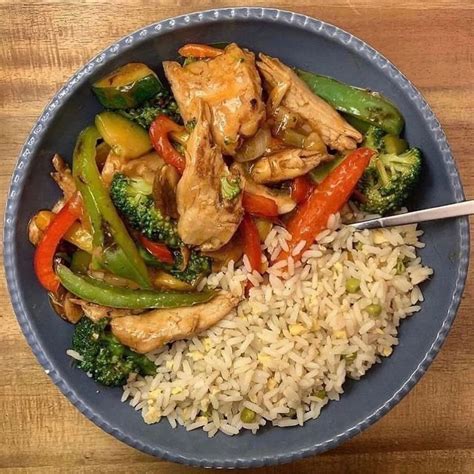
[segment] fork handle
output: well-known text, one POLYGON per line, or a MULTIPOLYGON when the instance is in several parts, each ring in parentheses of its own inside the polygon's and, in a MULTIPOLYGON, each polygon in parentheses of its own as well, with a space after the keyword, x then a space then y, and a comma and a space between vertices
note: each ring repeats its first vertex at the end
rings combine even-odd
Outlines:
POLYGON ((410 212, 402 214, 356 222, 350 225, 359 230, 380 228, 417 223, 428 221, 437 220, 474 214, 474 200, 465 201, 427 209, 410 212))

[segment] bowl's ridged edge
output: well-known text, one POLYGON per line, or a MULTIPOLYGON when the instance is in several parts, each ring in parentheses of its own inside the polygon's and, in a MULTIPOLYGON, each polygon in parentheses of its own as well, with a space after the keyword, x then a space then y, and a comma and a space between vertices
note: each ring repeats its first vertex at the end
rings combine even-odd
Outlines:
POLYGON ((306 449, 271 457, 210 460, 181 456, 155 446, 150 446, 130 437, 125 433, 115 428, 91 411, 77 396, 74 390, 60 378, 38 344, 32 332, 20 297, 15 266, 15 243, 14 239, 18 201, 16 197, 23 181, 26 164, 36 151, 37 144, 54 110, 61 105, 65 98, 73 92, 83 77, 91 74, 95 67, 106 59, 143 40, 155 32, 170 30, 182 25, 223 20, 253 18, 293 24, 333 39, 366 56, 381 69, 386 70, 391 78, 407 92, 422 114, 436 138, 458 202, 464 199, 458 172, 443 130, 431 109, 423 97, 403 74, 383 56, 361 40, 340 28, 304 15, 282 10, 252 7, 218 9, 193 13, 162 21, 143 28, 123 38, 97 55, 75 74, 72 78, 54 97, 46 107, 30 134, 22 150, 12 178, 6 208, 4 226, 4 265, 13 307, 24 334, 36 357, 57 386, 81 412, 97 425, 120 440, 138 449, 166 460, 204 467, 241 468, 286 463, 333 448, 362 431, 376 421, 399 402, 410 390, 424 373, 438 352, 450 329, 460 302, 467 274, 469 254, 469 227, 467 218, 459 219, 459 234, 461 243, 460 256, 454 294, 444 322, 433 344, 423 360, 395 395, 366 418, 350 429, 329 440, 306 449))

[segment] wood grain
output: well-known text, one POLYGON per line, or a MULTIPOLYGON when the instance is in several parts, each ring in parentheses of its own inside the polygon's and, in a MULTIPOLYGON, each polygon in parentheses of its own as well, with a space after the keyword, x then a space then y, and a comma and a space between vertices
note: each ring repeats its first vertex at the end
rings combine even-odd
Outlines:
MULTIPOLYGON (((0 1, 0 155, 4 163, 0 168, 0 207, 3 211, 12 170, 23 141, 42 109, 57 89, 89 58, 113 41, 145 24, 181 13, 220 6, 236 5, 234 1, 189 0, 89 1, 0 1)), ((362 472, 395 473, 474 472, 474 287, 468 284, 458 316, 446 344, 427 374, 417 386, 395 409, 369 430, 334 451, 290 465, 255 470, 263 474, 290 473, 357 473, 362 472)), ((463 180, 467 197, 474 197, 474 168, 471 157, 474 147, 472 117, 474 101, 473 41, 474 5, 470 0, 386 1, 301 0, 296 4, 289 0, 275 3, 271 6, 294 10, 326 20, 350 31, 368 42, 394 62, 421 90, 437 114, 447 134, 463 180)), ((35 360, 20 331, 11 309, 2 269, 0 292, 0 361, 4 373, 0 380, 0 467, 9 472, 121 472, 196 473, 200 470, 160 461, 130 448, 101 431, 79 413, 58 391, 35 360)), ((270 3, 253 0, 247 4, 266 5, 270 3)), ((472 270, 467 281, 472 281, 472 270)))

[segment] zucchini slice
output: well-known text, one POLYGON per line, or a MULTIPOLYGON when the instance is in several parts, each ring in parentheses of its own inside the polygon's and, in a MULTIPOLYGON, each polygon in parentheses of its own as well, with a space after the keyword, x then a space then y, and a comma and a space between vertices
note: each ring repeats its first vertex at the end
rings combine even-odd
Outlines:
POLYGON ((123 109, 136 107, 145 101, 153 97, 164 88, 163 86, 155 73, 149 67, 142 63, 128 63, 105 76, 92 85, 92 89, 103 106, 110 109, 123 109))
POLYGON ((152 145, 148 133, 141 127, 135 123, 121 115, 115 112, 109 111, 104 111, 96 116, 95 120, 95 124, 100 134, 104 140, 110 147, 114 154, 126 160, 140 157, 152 149, 152 145))

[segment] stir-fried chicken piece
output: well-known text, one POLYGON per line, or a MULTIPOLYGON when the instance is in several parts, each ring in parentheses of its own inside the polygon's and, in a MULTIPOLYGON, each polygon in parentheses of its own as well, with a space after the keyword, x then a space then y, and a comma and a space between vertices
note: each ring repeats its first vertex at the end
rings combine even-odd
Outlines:
POLYGON ((260 54, 257 65, 266 82, 272 99, 272 107, 277 107, 280 103, 291 111, 300 115, 316 131, 320 134, 324 141, 330 148, 341 151, 356 148, 358 142, 362 141, 362 135, 343 119, 341 115, 326 102, 314 94, 302 80, 288 67, 275 58, 260 54), (277 87, 278 94, 271 93, 277 87), (273 103, 277 97, 279 104, 273 103))
POLYGON ((212 272, 218 272, 222 270, 224 266, 227 266, 230 261, 238 262, 242 258, 243 254, 243 237, 241 232, 236 232, 230 241, 225 245, 216 251, 208 252, 204 252, 203 255, 210 257, 212 260, 212 272))
POLYGON ((231 167, 231 171, 236 172, 238 171, 244 178, 244 190, 250 194, 261 196, 274 200, 277 205, 279 214, 285 214, 292 211, 296 206, 296 202, 291 197, 289 189, 278 189, 270 188, 262 184, 256 183, 246 171, 244 166, 239 163, 234 163, 231 167))
POLYGON ((128 160, 122 168, 122 172, 127 176, 133 178, 139 178, 143 179, 148 183, 152 184, 157 173, 165 164, 162 158, 155 152, 150 152, 143 156, 132 160, 128 160))
POLYGON ((178 219, 179 218, 176 201, 176 190, 180 177, 175 167, 171 165, 165 165, 156 174, 153 183, 153 197, 155 202, 155 206, 160 210, 163 215, 168 216, 174 219, 178 219))
POLYGON ((239 302, 239 298, 227 292, 220 292, 217 296, 207 303, 192 306, 173 309, 161 309, 153 310, 141 315, 116 318, 111 321, 111 330, 121 343, 140 353, 146 353, 159 348, 168 343, 176 340, 188 338, 213 326, 229 313, 239 302))
POLYGON ((65 201, 72 197, 72 196, 77 190, 76 186, 71 170, 59 154, 55 154, 52 160, 52 164, 55 171, 51 173, 52 177, 62 191, 63 192, 65 201))
POLYGON ((113 319, 121 317, 139 314, 143 312, 142 310, 138 310, 120 309, 104 306, 99 305, 94 303, 91 303, 75 297, 71 298, 71 302, 80 307, 82 311, 81 312, 90 319, 96 322, 104 318, 113 319))
POLYGON ((142 178, 150 184, 153 184, 156 173, 164 166, 164 160, 154 151, 135 159, 129 160, 123 159, 111 152, 108 156, 102 169, 101 176, 105 184, 109 186, 112 181, 113 177, 116 173, 120 172, 131 178, 142 178))
POLYGON ((52 159, 52 164, 55 171, 51 173, 51 176, 62 191, 63 193, 63 197, 57 201, 51 210, 55 213, 59 212, 64 205, 73 195, 77 190, 75 182, 70 167, 67 165, 59 154, 55 154, 52 159))
POLYGON ((106 186, 110 186, 114 175, 122 170, 125 164, 125 160, 114 154, 115 153, 110 152, 107 157, 101 172, 101 176, 106 186))
POLYGON ((37 246, 41 240, 43 236, 44 232, 41 230, 37 224, 36 219, 36 215, 29 221, 28 226, 28 238, 31 244, 35 246, 37 246))
POLYGON ((57 294, 50 294, 50 300, 53 307, 56 313, 63 319, 75 325, 81 318, 83 314, 82 310, 80 305, 76 304, 75 298, 73 294, 61 288, 57 294))
POLYGON ((212 144, 210 130, 211 113, 208 105, 198 99, 199 104, 196 108, 197 121, 188 141, 186 151, 186 167, 177 187, 176 195, 178 212, 180 216, 178 223, 178 232, 183 242, 189 245, 198 246, 205 251, 217 250, 229 241, 237 229, 243 215, 242 201, 242 192, 230 199, 223 196, 222 190, 223 180, 240 180, 238 174, 233 175, 229 172, 218 147, 212 144))
POLYGON ((322 162, 327 160, 329 155, 307 150, 299 149, 291 149, 289 148, 264 157, 257 160, 251 169, 250 175, 256 183, 276 183, 285 180, 292 179, 305 174, 322 162))
POLYGON ((235 44, 230 44, 225 48, 224 53, 213 59, 197 61, 183 67, 177 62, 164 61, 163 65, 166 76, 170 83, 181 114, 186 122, 190 121, 197 117, 197 103, 196 98, 201 98, 212 108, 212 131, 215 142, 219 145, 224 154, 234 155, 242 138, 254 135, 265 118, 265 107, 261 98, 262 94, 261 81, 255 65, 255 58, 253 53, 242 49, 235 44))

